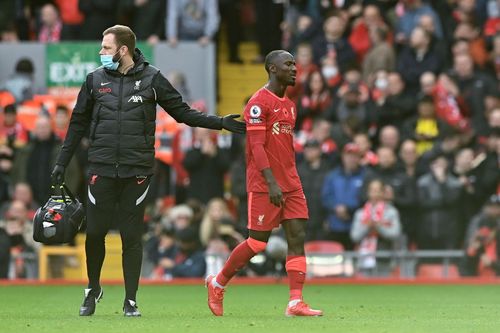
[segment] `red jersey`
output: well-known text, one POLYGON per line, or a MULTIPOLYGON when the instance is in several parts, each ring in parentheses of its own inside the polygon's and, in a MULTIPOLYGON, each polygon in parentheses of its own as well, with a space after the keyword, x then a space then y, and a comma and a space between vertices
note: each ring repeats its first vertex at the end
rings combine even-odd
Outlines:
POLYGON ((277 182, 283 192, 288 192, 303 188, 297 172, 295 161, 295 153, 293 143, 293 135, 297 114, 295 104, 287 97, 280 98, 266 88, 261 88, 251 98, 245 108, 244 115, 247 131, 246 153, 247 165, 247 192, 268 192, 268 187, 261 173, 263 169, 270 167, 277 182))

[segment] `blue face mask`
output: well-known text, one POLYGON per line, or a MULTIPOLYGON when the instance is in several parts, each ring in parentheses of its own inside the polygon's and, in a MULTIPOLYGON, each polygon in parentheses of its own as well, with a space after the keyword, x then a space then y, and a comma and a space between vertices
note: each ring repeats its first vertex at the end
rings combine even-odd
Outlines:
POLYGON ((100 59, 102 64, 104 68, 111 70, 117 70, 119 66, 119 61, 121 58, 116 61, 115 63, 113 60, 114 55, 100 55, 100 59))

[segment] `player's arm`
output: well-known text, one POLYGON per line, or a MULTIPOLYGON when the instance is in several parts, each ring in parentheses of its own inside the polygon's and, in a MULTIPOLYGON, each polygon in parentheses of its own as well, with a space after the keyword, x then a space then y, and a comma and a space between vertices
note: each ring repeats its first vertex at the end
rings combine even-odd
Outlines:
POLYGON ((266 152, 264 146, 266 139, 266 129, 265 120, 266 116, 264 107, 257 105, 249 105, 245 110, 245 121, 247 125, 247 139, 249 144, 248 146, 255 161, 256 166, 264 178, 268 186, 270 202, 277 206, 281 206, 282 200, 282 193, 281 189, 277 183, 270 166, 269 160, 266 152))

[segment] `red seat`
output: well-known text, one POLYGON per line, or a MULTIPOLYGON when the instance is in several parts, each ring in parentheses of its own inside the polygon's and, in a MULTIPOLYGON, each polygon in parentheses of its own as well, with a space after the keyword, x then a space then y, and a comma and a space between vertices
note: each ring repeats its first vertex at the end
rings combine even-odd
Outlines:
POLYGON ((322 254, 331 253, 340 253, 344 251, 344 248, 342 244, 338 242, 332 241, 310 241, 305 243, 305 252, 308 253, 324 253, 322 254))
POLYGON ((460 276, 457 266, 453 264, 448 265, 448 269, 446 273, 445 269, 445 265, 439 264, 422 264, 418 266, 417 277, 426 278, 459 278, 460 276))
POLYGON ((343 276, 348 276, 352 275, 353 268, 351 263, 346 263, 345 259, 343 255, 344 249, 343 245, 337 242, 331 241, 311 241, 304 244, 307 260, 307 271, 309 277, 343 276))

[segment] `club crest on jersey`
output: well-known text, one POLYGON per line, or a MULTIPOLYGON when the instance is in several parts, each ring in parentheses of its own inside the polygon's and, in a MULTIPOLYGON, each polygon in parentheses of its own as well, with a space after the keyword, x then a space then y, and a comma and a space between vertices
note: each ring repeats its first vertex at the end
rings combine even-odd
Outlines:
POLYGON ((250 109, 250 116, 253 118, 258 118, 261 114, 261 108, 259 106, 255 105, 253 105, 250 109))
POLYGON ((134 91, 135 90, 140 90, 140 84, 142 80, 139 80, 135 81, 134 91))

